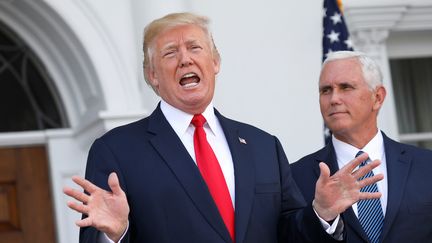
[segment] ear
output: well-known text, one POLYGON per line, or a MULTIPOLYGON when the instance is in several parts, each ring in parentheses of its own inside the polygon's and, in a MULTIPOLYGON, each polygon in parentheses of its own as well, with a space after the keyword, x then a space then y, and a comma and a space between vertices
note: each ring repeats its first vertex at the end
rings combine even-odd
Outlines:
POLYGON ((379 110, 381 107, 385 99, 386 95, 386 91, 385 87, 381 85, 377 87, 374 93, 374 98, 375 100, 373 108, 375 110, 379 110))
POLYGON ((158 77, 157 73, 155 72, 153 67, 150 67, 146 70, 146 74, 149 79, 149 82, 154 89, 158 89, 159 84, 158 77))
POLYGON ((220 69, 220 59, 221 58, 213 57, 214 73, 217 74, 219 73, 220 69))

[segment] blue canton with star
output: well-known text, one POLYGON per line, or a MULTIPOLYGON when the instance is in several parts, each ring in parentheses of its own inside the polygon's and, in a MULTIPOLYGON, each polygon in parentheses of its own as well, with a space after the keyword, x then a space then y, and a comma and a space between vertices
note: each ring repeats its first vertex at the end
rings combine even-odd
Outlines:
POLYGON ((349 37, 349 33, 343 16, 335 0, 324 0, 323 19, 323 62, 326 58, 328 53, 335 51, 348 50, 353 51, 353 43, 349 37))

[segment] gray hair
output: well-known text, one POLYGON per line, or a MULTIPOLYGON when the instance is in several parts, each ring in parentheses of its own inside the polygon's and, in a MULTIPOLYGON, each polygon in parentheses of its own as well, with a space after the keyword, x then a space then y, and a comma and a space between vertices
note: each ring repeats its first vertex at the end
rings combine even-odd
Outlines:
POLYGON ((329 53, 322 65, 322 70, 325 65, 329 62, 336 60, 340 60, 345 59, 354 58, 360 62, 362 70, 364 79, 367 84, 371 90, 375 90, 378 86, 382 86, 382 81, 383 79, 381 71, 379 66, 372 58, 368 56, 364 53, 356 51, 338 51, 329 53))
POLYGON ((148 85, 150 85, 148 74, 146 73, 146 69, 151 68, 153 43, 156 37, 167 29, 183 25, 195 25, 199 27, 208 35, 210 44, 214 57, 218 60, 220 60, 220 55, 214 43, 211 33, 209 29, 209 20, 207 17, 185 12, 186 13, 175 13, 169 14, 161 18, 157 19, 153 21, 145 27, 144 32, 143 48, 144 56, 143 66, 144 72, 144 77, 148 85))

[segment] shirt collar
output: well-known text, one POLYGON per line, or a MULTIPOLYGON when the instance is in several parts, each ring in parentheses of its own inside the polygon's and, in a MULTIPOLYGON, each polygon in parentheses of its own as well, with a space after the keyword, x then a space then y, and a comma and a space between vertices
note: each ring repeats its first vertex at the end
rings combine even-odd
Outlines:
POLYGON ((349 144, 337 139, 333 134, 332 138, 332 142, 336 153, 337 160, 339 165, 345 165, 351 161, 356 155, 360 150, 367 153, 372 161, 377 159, 381 160, 383 156, 384 152, 384 146, 382 133, 378 130, 377 134, 367 143, 365 147, 361 148, 357 148, 349 144))
MULTIPOLYGON (((191 126, 191 121, 193 117, 193 114, 189 114, 169 104, 163 100, 161 100, 160 109, 161 107, 162 112, 171 126, 178 135, 185 134, 189 126, 191 126)), ((215 115, 213 106, 212 101, 206 108, 202 115, 205 117, 207 122, 204 126, 208 127, 212 132, 214 135, 217 128, 216 123, 217 123, 217 119, 215 115)))

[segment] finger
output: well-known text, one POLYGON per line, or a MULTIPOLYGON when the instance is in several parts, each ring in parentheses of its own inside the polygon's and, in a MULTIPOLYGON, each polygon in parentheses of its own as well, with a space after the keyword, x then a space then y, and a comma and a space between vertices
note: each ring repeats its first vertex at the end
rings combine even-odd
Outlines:
POLYGON ((114 195, 122 195, 123 193, 123 191, 120 186, 118 178, 115 172, 113 172, 109 175, 108 182, 109 186, 111 190, 114 195))
POLYGON ((89 181, 85 179, 78 176, 73 176, 72 179, 75 183, 82 187, 85 191, 89 192, 90 194, 99 189, 101 189, 89 181))
POLYGON ((382 163, 378 160, 375 160, 369 163, 364 166, 363 166, 351 174, 357 179, 359 179, 375 168, 379 166, 382 163))
POLYGON ((383 179, 384 177, 384 175, 382 174, 378 174, 371 177, 365 178, 359 181, 358 182, 360 187, 362 188, 366 186, 371 185, 383 179))
POLYGON ((72 197, 77 200, 83 203, 87 203, 89 199, 89 196, 81 191, 76 190, 72 188, 66 187, 64 187, 63 190, 64 193, 69 196, 72 197))
POLYGON ((89 217, 85 217, 87 218, 84 218, 80 220, 76 221, 76 225, 80 227, 85 227, 92 226, 93 222, 93 220, 89 217))
POLYGON ((361 192, 359 195, 359 199, 362 200, 374 199, 378 199, 383 195, 379 192, 361 192))
POLYGON ((339 170, 342 171, 345 173, 352 173, 354 169, 358 167, 363 161, 367 160, 369 156, 368 155, 367 153, 362 153, 362 154, 352 160, 342 168, 339 170))
POLYGON ((88 214, 89 211, 88 206, 81 203, 79 203, 70 201, 68 202, 67 203, 68 207, 80 213, 84 214, 88 214))
POLYGON ((320 162, 319 165, 320 171, 320 175, 318 179, 318 180, 326 182, 330 176, 330 170, 326 163, 322 162, 320 162))

